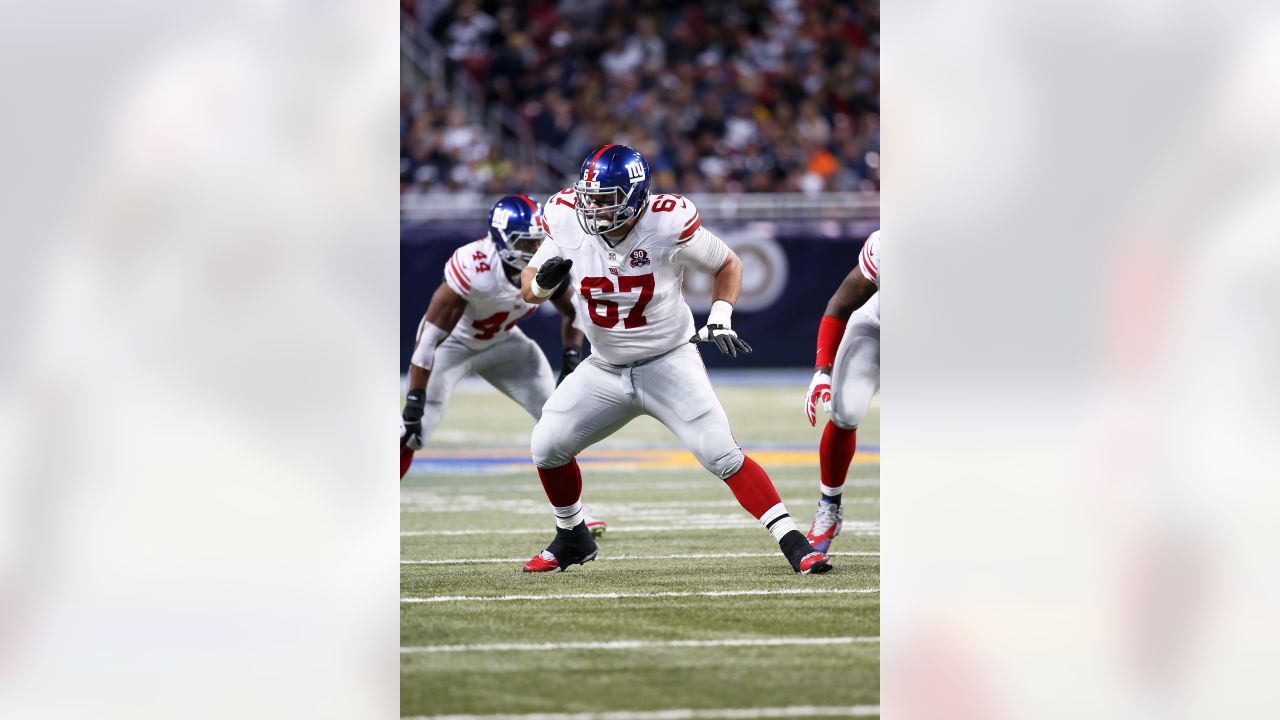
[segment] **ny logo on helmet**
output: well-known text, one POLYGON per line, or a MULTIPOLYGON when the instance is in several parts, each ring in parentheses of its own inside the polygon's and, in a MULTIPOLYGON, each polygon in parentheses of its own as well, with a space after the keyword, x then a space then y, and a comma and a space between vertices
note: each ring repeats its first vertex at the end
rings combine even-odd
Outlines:
POLYGON ((632 184, 645 180, 645 170, 639 159, 626 164, 626 168, 628 173, 629 179, 632 184))
POLYGON ((510 219, 514 213, 510 210, 498 207, 494 209, 491 225, 499 230, 505 230, 510 219))

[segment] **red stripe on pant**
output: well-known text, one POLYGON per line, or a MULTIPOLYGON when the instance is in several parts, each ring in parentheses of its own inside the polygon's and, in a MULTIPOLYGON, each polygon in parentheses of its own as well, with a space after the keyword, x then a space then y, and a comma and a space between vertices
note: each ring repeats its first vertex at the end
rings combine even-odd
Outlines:
POLYGON ((832 421, 828 421, 822 435, 819 452, 821 485, 831 488, 841 488, 845 482, 849 466, 855 453, 856 445, 856 428, 846 430, 839 427, 832 421))
POLYGON ((758 520, 767 511, 781 502, 777 491, 764 469, 749 457, 744 456, 743 464, 738 471, 724 481, 743 508, 758 520))
POLYGON ((553 468, 537 468, 539 476, 545 492, 550 502, 553 507, 568 507, 579 501, 582 488, 582 480, 579 467, 575 459, 571 459, 567 464, 553 468))

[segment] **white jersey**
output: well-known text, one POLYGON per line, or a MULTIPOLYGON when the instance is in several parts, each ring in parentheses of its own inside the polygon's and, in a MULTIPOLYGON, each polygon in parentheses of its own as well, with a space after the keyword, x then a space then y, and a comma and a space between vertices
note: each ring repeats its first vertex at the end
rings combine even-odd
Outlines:
MULTIPOLYGON (((870 235, 864 244, 858 258, 858 267, 865 277, 875 283, 876 287, 880 288, 879 275, 880 253, 880 231, 878 230, 870 235)), ((862 308, 878 322, 880 318, 879 298, 877 292, 862 308)))
POLYGON ((880 262, 880 231, 878 230, 871 234, 865 242, 859 255, 858 265, 863 275, 880 288, 878 267, 880 262))
POLYGON ((458 248, 446 264, 444 272, 445 281, 452 290, 467 301, 466 309, 450 336, 473 350, 482 350, 504 339, 520 320, 535 310, 537 306, 524 302, 517 287, 507 277, 492 239, 483 238, 458 248))
POLYGON ((681 252, 704 243, 719 243, 721 264, 729 251, 718 239, 701 228, 700 217, 692 201, 677 195, 652 195, 634 227, 616 248, 608 248, 601 238, 584 232, 577 221, 574 190, 570 188, 552 196, 543 206, 543 222, 547 236, 529 265, 536 268, 552 257, 571 258, 570 287, 577 297, 576 305, 587 314, 584 330, 594 352, 609 364, 620 365, 651 358, 688 343, 695 333, 693 315, 682 294, 683 266, 680 261, 681 252))

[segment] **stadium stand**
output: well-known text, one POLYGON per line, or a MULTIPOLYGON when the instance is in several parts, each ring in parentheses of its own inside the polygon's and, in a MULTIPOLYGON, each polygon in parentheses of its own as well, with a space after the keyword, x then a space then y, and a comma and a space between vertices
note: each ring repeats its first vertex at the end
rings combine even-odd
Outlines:
POLYGON ((588 150, 609 141, 629 144, 647 155, 655 174, 655 186, 705 194, 783 193, 793 196, 821 196, 829 192, 871 195, 879 188, 879 4, 873 0, 741 0, 699 4, 662 0, 402 1, 401 190, 410 207, 426 196, 493 195, 515 191, 555 191, 572 175, 588 150))

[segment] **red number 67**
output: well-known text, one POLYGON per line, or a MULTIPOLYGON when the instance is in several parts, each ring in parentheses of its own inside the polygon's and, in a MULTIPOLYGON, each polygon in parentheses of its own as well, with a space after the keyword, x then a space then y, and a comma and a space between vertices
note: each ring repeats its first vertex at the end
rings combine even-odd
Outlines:
POLYGON ((592 291, 599 291, 600 295, 618 292, 628 292, 639 290, 639 297, 623 321, 623 328, 633 328, 645 326, 648 320, 643 313, 653 296, 655 285, 654 274, 632 276, 619 276, 617 290, 612 282, 608 277, 599 276, 583 278, 581 282, 581 293, 588 305, 590 318, 596 325, 606 328, 614 328, 619 322, 619 307, 616 301, 597 296, 592 291))

